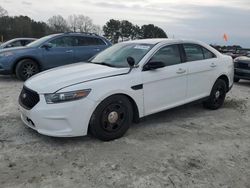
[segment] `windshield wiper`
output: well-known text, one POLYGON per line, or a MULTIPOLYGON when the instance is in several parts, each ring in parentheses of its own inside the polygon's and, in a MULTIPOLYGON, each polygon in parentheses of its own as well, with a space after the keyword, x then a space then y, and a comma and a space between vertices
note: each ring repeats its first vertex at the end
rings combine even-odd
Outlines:
POLYGON ((90 62, 92 63, 102 65, 112 67, 116 67, 114 65, 106 63, 107 62, 90 62))

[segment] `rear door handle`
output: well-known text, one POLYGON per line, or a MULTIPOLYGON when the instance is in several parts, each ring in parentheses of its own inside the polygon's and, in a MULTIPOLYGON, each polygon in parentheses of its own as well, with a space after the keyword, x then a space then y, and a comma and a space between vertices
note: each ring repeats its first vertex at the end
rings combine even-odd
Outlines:
POLYGON ((186 70, 181 68, 179 68, 176 73, 178 74, 182 74, 186 72, 186 70))
POLYGON ((98 51, 99 53, 100 49, 99 48, 95 48, 97 49, 94 49, 94 51, 98 51))
POLYGON ((214 63, 213 62, 210 66, 210 67, 215 68, 217 65, 214 63))
POLYGON ((67 50, 66 53, 73 53, 73 50, 67 50))

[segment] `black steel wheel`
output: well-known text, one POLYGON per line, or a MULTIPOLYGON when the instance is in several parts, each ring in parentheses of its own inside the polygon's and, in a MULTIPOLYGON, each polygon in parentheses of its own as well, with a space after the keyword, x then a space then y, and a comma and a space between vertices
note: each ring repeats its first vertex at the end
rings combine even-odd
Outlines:
POLYGON ((210 109, 215 110, 221 107, 224 103, 227 91, 227 89, 226 84, 224 80, 218 79, 220 80, 217 80, 213 87, 210 95, 208 99, 208 100, 203 103, 206 108, 210 109))
POLYGON ((125 134, 129 127, 132 121, 133 115, 133 111, 131 103, 127 97, 122 95, 115 95, 106 99, 98 105, 98 106, 93 114, 91 118, 90 125, 90 131, 93 135, 99 139, 104 141, 108 141, 116 139, 121 137, 125 134))

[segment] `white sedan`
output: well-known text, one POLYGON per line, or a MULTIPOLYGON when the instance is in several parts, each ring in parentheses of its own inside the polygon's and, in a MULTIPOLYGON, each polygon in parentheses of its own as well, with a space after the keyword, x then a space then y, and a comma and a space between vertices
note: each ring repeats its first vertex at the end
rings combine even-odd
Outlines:
POLYGON ((210 46, 198 41, 186 40, 151 39, 120 43, 113 46, 100 53, 94 57, 87 63, 80 63, 57 68, 43 72, 31 78, 23 84, 24 86, 19 98, 21 117, 22 121, 28 126, 42 134, 51 136, 62 137, 68 137, 81 136, 85 135, 89 132, 98 138, 105 141, 116 139, 122 137, 126 132, 132 122, 137 122, 142 117, 175 107, 198 100, 202 99, 205 107, 214 110, 219 108, 223 105, 227 92, 232 88, 234 75, 233 62, 231 57, 223 55, 210 46))

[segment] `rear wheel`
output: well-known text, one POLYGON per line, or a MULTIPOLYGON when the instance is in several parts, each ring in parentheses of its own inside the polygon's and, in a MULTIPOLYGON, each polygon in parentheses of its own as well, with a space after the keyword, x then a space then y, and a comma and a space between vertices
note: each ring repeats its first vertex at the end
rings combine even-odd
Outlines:
POLYGON ((225 81, 220 79, 218 80, 217 80, 213 87, 210 95, 208 99, 208 100, 203 103, 204 107, 210 109, 215 110, 219 108, 223 105, 226 95, 227 91, 227 87, 225 81))
POLYGON ((24 81, 31 77, 39 72, 39 68, 37 63, 34 61, 29 59, 25 59, 18 62, 18 63, 15 70, 16 75, 19 80, 23 80, 24 81))
POLYGON ((129 127, 132 122, 133 115, 133 111, 131 103, 127 97, 122 95, 116 95, 108 98, 101 102, 96 109, 91 118, 90 125, 90 131, 93 135, 99 139, 104 141, 108 141, 116 139, 121 137, 125 134, 129 127))

